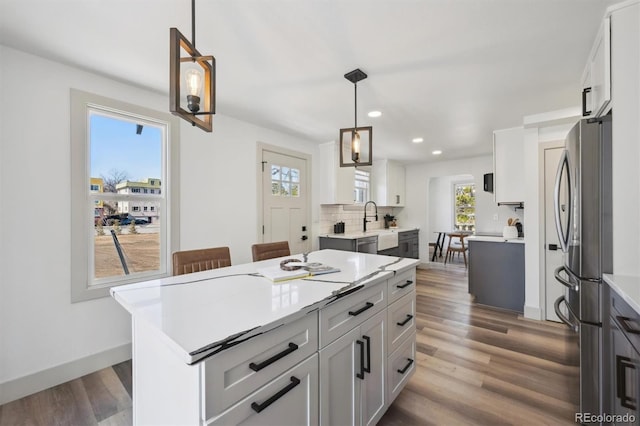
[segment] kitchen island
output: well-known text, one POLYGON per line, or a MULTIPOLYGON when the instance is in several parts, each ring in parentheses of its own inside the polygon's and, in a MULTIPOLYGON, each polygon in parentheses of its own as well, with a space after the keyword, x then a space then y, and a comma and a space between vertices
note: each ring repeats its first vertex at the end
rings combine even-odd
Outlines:
POLYGON ((496 236, 467 236, 469 251, 469 293, 475 296, 475 302, 486 305, 514 311, 522 313, 524 311, 525 289, 524 238, 507 239, 496 236))
MULTIPOLYGON (((309 253, 308 260, 339 268, 339 272, 273 283, 258 273, 261 268, 278 266, 283 259, 275 259, 112 288, 112 295, 133 317, 133 404, 134 424, 345 424, 376 423, 415 370, 415 260, 329 250, 309 253)), ((302 260, 302 255, 287 257, 302 260)))

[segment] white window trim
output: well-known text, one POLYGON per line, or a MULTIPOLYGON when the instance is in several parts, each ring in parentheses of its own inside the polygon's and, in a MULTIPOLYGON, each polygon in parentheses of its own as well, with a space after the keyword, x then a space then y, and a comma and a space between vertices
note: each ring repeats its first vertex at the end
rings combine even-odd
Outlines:
MULTIPOLYGON (((473 186, 475 189, 475 182, 471 181, 465 181, 455 182, 454 181, 452 190, 453 200, 453 224, 452 229, 456 229, 457 214, 456 191, 458 186, 473 186)), ((474 216, 477 208, 477 203, 474 207, 474 216)), ((475 222, 473 226, 475 227, 475 222)))
MULTIPOLYGON (((165 274, 155 274, 155 277, 171 275, 171 255, 179 246, 179 176, 179 153, 180 123, 178 118, 169 114, 77 90, 72 88, 70 92, 71 106, 71 121, 70 125, 71 147, 71 210, 70 214, 71 226, 71 302, 79 302, 108 296, 112 283, 89 286, 89 261, 94 249, 90 244, 90 236, 94 236, 93 219, 93 207, 89 210, 90 195, 87 189, 89 165, 88 146, 87 140, 90 134, 88 124, 89 108, 98 108, 107 111, 121 112, 129 116, 138 116, 146 121, 150 119, 167 125, 167 149, 165 153, 167 180, 171 186, 166 190, 167 216, 167 246, 164 250, 164 256, 160 263, 166 263, 165 274)), ((117 286, 150 278, 132 277, 131 280, 119 281, 117 286)), ((109 194, 103 193, 102 198, 108 198, 109 194)))

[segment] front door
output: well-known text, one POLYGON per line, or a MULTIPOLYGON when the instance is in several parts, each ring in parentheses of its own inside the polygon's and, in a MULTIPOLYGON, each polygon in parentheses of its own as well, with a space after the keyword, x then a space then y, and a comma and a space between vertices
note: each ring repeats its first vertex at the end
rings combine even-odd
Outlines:
POLYGON ((291 253, 296 254, 310 251, 310 230, 308 214, 309 210, 308 203, 310 199, 307 171, 308 157, 302 154, 279 152, 278 148, 272 147, 262 147, 262 165, 263 238, 262 242, 288 241, 291 253))
POLYGON ((554 273, 555 269, 563 264, 563 253, 561 249, 555 224, 554 201, 554 188, 558 166, 564 148, 564 144, 558 143, 558 147, 549 147, 544 150, 544 219, 545 239, 544 243, 545 255, 545 305, 546 319, 559 322, 560 320, 555 313, 554 306, 555 300, 562 296, 564 287, 555 280, 554 273))

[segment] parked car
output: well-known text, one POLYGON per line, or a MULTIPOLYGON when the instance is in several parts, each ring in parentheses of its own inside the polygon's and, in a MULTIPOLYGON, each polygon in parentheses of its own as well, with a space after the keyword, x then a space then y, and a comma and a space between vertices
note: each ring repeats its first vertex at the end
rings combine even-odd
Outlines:
POLYGON ((125 226, 129 225, 134 220, 136 225, 142 225, 150 223, 145 219, 135 217, 130 214, 116 214, 114 215, 110 215, 106 216, 103 220, 103 225, 110 226, 114 224, 117 219, 121 226, 125 226))

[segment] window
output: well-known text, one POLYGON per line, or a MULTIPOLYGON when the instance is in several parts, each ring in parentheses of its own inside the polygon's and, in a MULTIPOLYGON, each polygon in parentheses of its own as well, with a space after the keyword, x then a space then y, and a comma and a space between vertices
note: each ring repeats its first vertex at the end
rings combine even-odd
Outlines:
POLYGON ((146 211, 144 212, 148 211, 148 206, 144 206, 143 209, 143 211, 146 211))
POLYGON ((354 199, 356 203, 365 203, 369 198, 370 172, 356 169, 355 172, 355 178, 354 199))
POLYGON ((72 183, 71 194, 72 252, 71 301, 75 302, 108 296, 109 287, 171 275, 171 253, 177 249, 178 233, 178 175, 179 120, 172 115, 71 89, 71 144, 72 183), (130 233, 128 226, 114 227, 115 221, 133 220, 127 213, 139 211, 142 204, 156 206, 153 222, 159 224, 142 233, 130 233), (145 194, 139 189, 150 182, 150 177, 163 183, 163 194, 145 194), (100 205, 103 226, 94 226, 99 222, 88 214, 100 205), (87 191, 87 182, 103 182, 101 191, 87 191), (137 124, 144 126, 141 134, 136 133, 137 124), (118 247, 123 254, 124 261, 119 260, 118 247))
POLYGON ((300 197, 300 169, 292 168, 273 164, 271 167, 272 196, 293 197, 300 197))
POLYGON ((155 211, 155 207, 154 206, 150 206, 150 211, 155 211))
POLYGON ((143 191, 145 194, 148 193, 148 189, 146 188, 144 188, 143 191))
POLYGON ((454 229, 456 230, 475 231, 475 185, 472 183, 456 183, 454 186, 454 229))
POLYGON ((90 190, 93 191, 99 191, 100 189, 99 185, 91 184, 90 186, 90 190))
POLYGON ((154 189, 150 189, 150 193, 153 194, 155 193, 155 190, 154 189))

